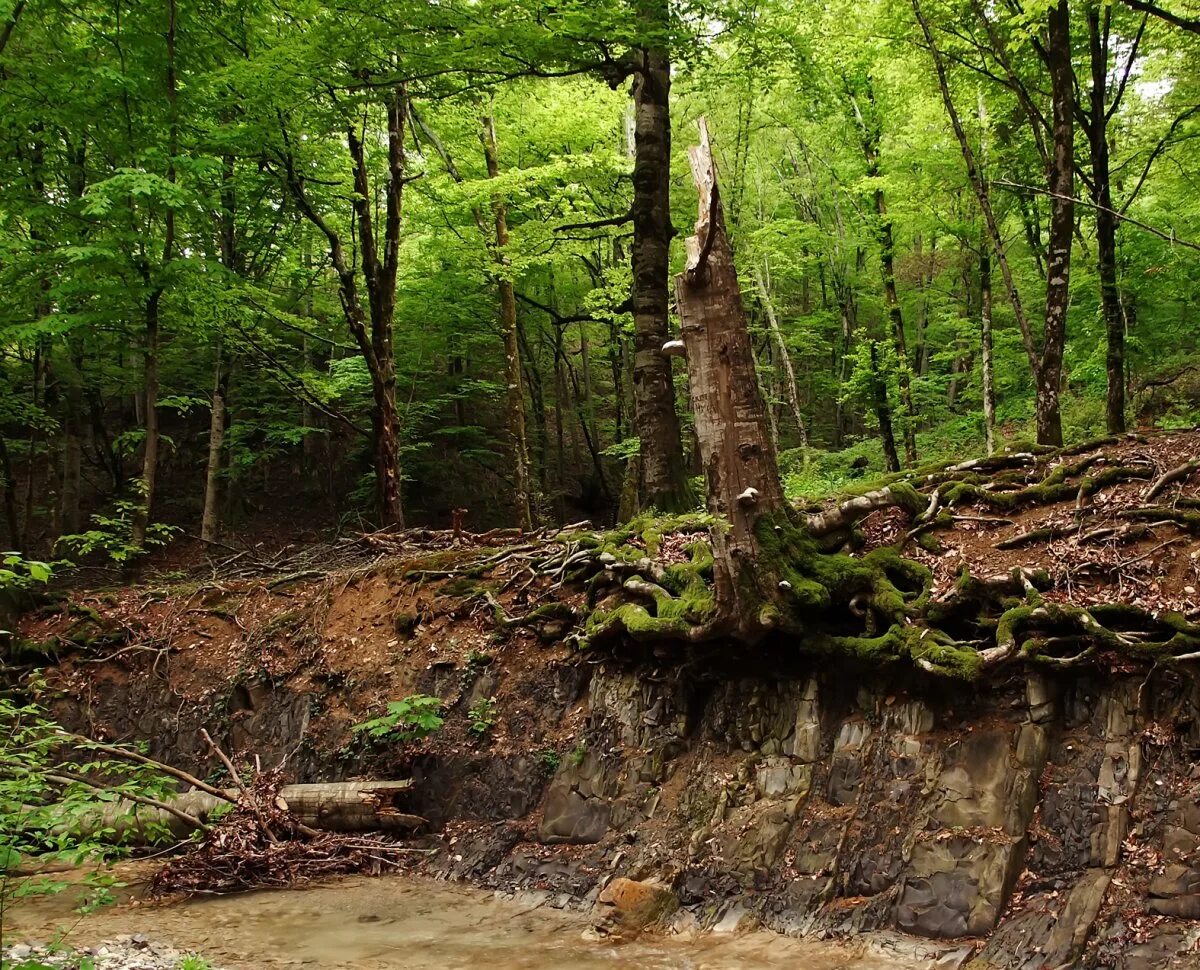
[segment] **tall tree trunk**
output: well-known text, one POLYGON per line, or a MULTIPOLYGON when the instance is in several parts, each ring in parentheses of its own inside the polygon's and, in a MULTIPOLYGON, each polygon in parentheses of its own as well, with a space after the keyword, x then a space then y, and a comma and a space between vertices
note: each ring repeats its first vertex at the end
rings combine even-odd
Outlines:
MULTIPOLYGON (((517 333, 517 312, 507 248, 509 244, 506 206, 498 193, 493 196, 492 205, 495 233, 494 256, 499 268, 496 274, 500 308, 500 320, 504 346, 507 412, 506 422, 512 442, 514 485, 514 502, 518 525, 524 532, 532 529, 533 521, 520 354, 517 333)), ((482 118, 482 140, 489 179, 499 178, 499 168, 494 119, 489 113, 482 118)))
POLYGON ((159 445, 159 425, 157 408, 159 385, 158 356, 160 320, 159 315, 162 292, 161 287, 155 286, 147 301, 145 309, 145 353, 143 371, 143 422, 144 438, 142 472, 139 480, 140 504, 133 521, 131 540, 134 547, 141 548, 144 544, 155 495, 159 445))
POLYGON ((885 300, 897 362, 899 391, 905 416, 903 432, 905 454, 908 464, 913 465, 917 459, 915 433, 916 415, 911 386, 911 373, 902 313, 898 298, 894 266, 895 258, 893 224, 887 209, 884 191, 879 181, 881 175, 880 152, 880 128, 876 118, 873 93, 869 89, 867 95, 871 117, 865 117, 856 98, 851 92, 851 103, 862 138, 862 147, 867 166, 867 176, 875 180, 876 186, 873 192, 873 203, 876 219, 876 228, 880 249, 880 264, 883 281, 885 300))
POLYGON ((13 472, 11 460, 4 437, 0 435, 0 484, 2 484, 4 511, 9 537, 9 548, 23 553, 24 547, 17 507, 16 492, 17 485, 13 472))
POLYGON ((207 542, 216 542, 220 532, 220 476, 225 433, 226 403, 228 373, 223 365, 222 348, 217 345, 210 411, 209 445, 205 484, 201 531, 201 539, 207 542))
MULTIPOLYGON (((214 354, 212 391, 210 403, 210 425, 201 528, 201 539, 208 542, 216 541, 221 527, 220 504, 220 483, 228 401, 228 370, 225 365, 223 340, 218 339, 214 354)), ((222 264, 232 275, 241 271, 236 224, 235 159, 228 154, 223 160, 222 177, 219 248, 222 264)), ((302 422, 307 428, 311 409, 306 399, 302 407, 302 422)), ((307 433, 302 442, 302 460, 308 465, 308 450, 304 445, 310 437, 307 433)), ((301 348, 307 365, 308 342, 306 337, 301 348)), ((305 263, 309 263, 307 241, 304 246, 305 263)))
POLYGON ((991 258, 986 239, 981 239, 979 266, 980 288, 981 354, 982 389, 985 441, 987 453, 992 456, 996 450, 996 410, 993 365, 992 311, 991 258))
POLYGON ((1041 363, 1037 378, 1036 403, 1037 439, 1039 444, 1059 446, 1063 443, 1059 401, 1069 293, 1070 265, 1074 226, 1074 74, 1072 66, 1068 0, 1057 0, 1048 13, 1046 51, 1051 83, 1052 116, 1051 125, 1052 145, 1048 181, 1051 211, 1048 248, 1045 319, 1041 363))
POLYGON ((755 282, 760 294, 772 337, 781 361, 784 373, 785 392, 797 427, 805 465, 809 459, 808 451, 809 443, 807 427, 800 405, 794 368, 767 285, 766 279, 761 268, 756 264, 753 269, 755 282))
POLYGON ((700 146, 689 149, 689 159, 700 197, 695 234, 687 240, 687 267, 675 280, 697 438, 704 458, 710 512, 727 520, 730 527, 712 530, 717 610, 744 634, 766 625, 768 619, 758 613, 761 603, 778 595, 774 588, 766 598, 755 587, 760 544, 757 528, 761 518, 785 512, 786 508, 764 402, 756 379, 754 355, 729 242, 726 234, 707 130, 702 118, 700 146))
MULTIPOLYGON (((155 498, 159 447, 158 393, 159 385, 158 359, 160 334, 160 311, 165 282, 151 279, 151 271, 147 265, 143 273, 150 289, 145 308, 144 413, 144 443, 142 472, 140 481, 141 501, 132 523, 131 544, 140 549, 144 544, 155 498)), ((175 158, 178 148, 176 51, 176 0, 167 0, 166 60, 166 93, 169 114, 167 182, 175 183, 175 158)), ((160 275, 172 257, 175 243, 175 215, 172 207, 166 211, 163 253, 159 270, 160 275)))
POLYGON ((897 472, 902 470, 894 434, 891 408, 886 380, 879 361, 878 342, 872 338, 870 342, 870 376, 873 399, 873 406, 879 428, 887 472, 897 472))
POLYGON ((63 443, 62 464, 62 487, 60 497, 60 522, 63 533, 72 534, 80 532, 83 524, 81 511, 83 406, 81 381, 82 356, 74 356, 64 395, 64 416, 62 424, 63 443))
MULTIPOLYGON (((1065 220, 1061 219, 1063 208, 1071 209, 1073 130, 1071 126, 1072 77, 1069 54, 1069 31, 1062 37, 1064 24, 1055 25, 1053 43, 1066 44, 1066 78, 1062 69, 1062 50, 1055 55, 1059 62, 1054 81, 1055 112, 1053 173, 1065 164, 1067 199, 1054 199, 1057 233, 1051 233, 1051 250, 1058 241, 1061 274, 1053 289, 1047 280, 1047 326, 1040 355, 1009 263, 1000 227, 991 203, 990 189, 979 167, 951 94, 943 58, 918 0, 912 0, 912 6, 933 59, 943 100, 963 156, 970 184, 975 192, 1018 326, 1036 386, 1038 441, 1045 444, 1061 443, 1061 424, 1058 401, 1062 357, 1073 212, 1069 211, 1065 220), (1052 296, 1057 310, 1051 327, 1052 296), (1065 105, 1060 102, 1063 95, 1068 99, 1065 105), (1062 254, 1063 232, 1066 248, 1062 254)), ((1051 20, 1066 19, 1066 0, 1051 12, 1051 20)), ((1051 178, 1051 193, 1055 192, 1059 180, 1051 178)))
POLYGON ((353 220, 358 233, 361 268, 368 299, 365 309, 359 293, 355 270, 347 258, 341 237, 312 203, 284 128, 285 150, 283 157, 286 183, 302 214, 327 237, 330 259, 338 279, 344 318, 372 377, 372 433, 376 512, 382 525, 404 525, 398 436, 399 416, 396 401, 396 379, 393 334, 405 164, 404 127, 408 98, 404 83, 388 91, 385 104, 387 119, 387 178, 384 190, 383 258, 376 241, 371 189, 363 140, 355 124, 347 124, 346 142, 354 172, 353 220))
POLYGON ((1123 433, 1126 429, 1125 406, 1125 331, 1117 275, 1117 220, 1112 203, 1108 132, 1107 88, 1108 76, 1108 17, 1112 14, 1105 9, 1105 26, 1101 28, 1101 13, 1098 7, 1090 6, 1087 11, 1091 80, 1087 132, 1090 150, 1092 175, 1092 196, 1095 207, 1098 270, 1102 311, 1107 341, 1106 367, 1107 371, 1106 422, 1108 433, 1123 433))
MULTIPOLYGON (((632 210, 633 234, 631 253, 633 284, 631 300, 635 329, 633 370, 634 426, 640 441, 641 505, 665 511, 681 511, 692 507, 694 501, 684 461, 680 424, 675 408, 675 396, 670 359, 661 352, 668 339, 668 294, 669 246, 673 231, 670 219, 670 62, 666 49, 656 46, 642 50, 633 83, 635 153, 632 210)), ((640 0, 641 18, 651 30, 665 31, 669 25, 666 0, 640 0)))

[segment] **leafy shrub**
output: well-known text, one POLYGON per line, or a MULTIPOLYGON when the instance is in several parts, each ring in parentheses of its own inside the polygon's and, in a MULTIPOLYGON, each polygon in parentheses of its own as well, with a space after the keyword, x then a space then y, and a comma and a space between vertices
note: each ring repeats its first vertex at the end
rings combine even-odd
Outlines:
POLYGON ((161 523, 148 523, 143 544, 139 547, 133 543, 133 529, 136 518, 145 509, 142 503, 126 500, 116 501, 112 515, 95 514, 90 517, 92 528, 83 533, 63 535, 58 540, 58 545, 82 557, 99 551, 114 563, 123 564, 145 553, 148 549, 167 545, 181 528, 161 523))
MULTIPOLYGON (((14 872, 26 857, 38 856, 41 862, 65 862, 76 866, 88 858, 101 861, 124 853, 122 830, 132 832, 112 810, 122 797, 170 798, 174 791, 171 781, 151 768, 101 756, 93 758, 87 742, 67 735, 36 701, 0 695, 0 911, 6 898, 60 893, 69 883, 42 875, 19 877, 14 872)), ((112 901, 113 878, 98 871, 88 876, 83 907, 89 909, 112 901)), ((41 685, 35 683, 28 688, 34 698, 41 685)), ((169 836, 166 827, 153 835, 169 836)))
POLYGON ((388 703, 386 714, 354 725, 351 729, 352 733, 375 743, 407 743, 424 739, 439 730, 445 722, 441 714, 442 702, 440 698, 426 695, 416 694, 388 703))
POLYGON ((497 707, 494 697, 485 697, 478 700, 471 706, 468 712, 469 729, 471 733, 479 737, 486 735, 495 725, 497 721, 497 707))

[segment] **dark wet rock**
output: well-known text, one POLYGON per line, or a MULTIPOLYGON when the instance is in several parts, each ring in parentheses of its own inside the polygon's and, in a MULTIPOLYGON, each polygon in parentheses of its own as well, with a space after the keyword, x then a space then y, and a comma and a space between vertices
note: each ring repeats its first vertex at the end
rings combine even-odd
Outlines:
POLYGON ((981 843, 962 838, 952 838, 944 841, 925 842, 915 847, 903 890, 896 908, 896 922, 900 928, 920 935, 943 938, 984 935, 993 928, 1006 900, 1020 862, 1022 844, 1018 842, 981 843))

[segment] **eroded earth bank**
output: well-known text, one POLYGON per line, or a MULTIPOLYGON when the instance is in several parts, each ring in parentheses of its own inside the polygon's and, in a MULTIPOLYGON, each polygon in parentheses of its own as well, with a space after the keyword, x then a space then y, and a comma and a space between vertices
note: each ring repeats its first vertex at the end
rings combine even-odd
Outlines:
MULTIPOLYGON (((975 485, 916 545, 915 504, 878 508, 855 526, 851 556, 897 545, 925 570, 926 587, 904 597, 944 605, 940 627, 969 644, 979 625, 1020 624, 1019 653, 964 677, 922 668, 909 653, 832 650, 838 617, 811 642, 783 632, 752 648, 718 640, 692 644, 630 632, 602 637, 614 563, 695 564, 703 524, 682 517, 607 534, 583 529, 542 537, 376 534, 305 554, 304 561, 240 562, 187 582, 72 595, 25 617, 22 636, 58 658, 49 673, 59 719, 96 739, 148 738, 155 756, 204 774, 213 768, 198 735, 203 726, 232 751, 286 764, 292 781, 412 777, 398 808, 428 820, 408 859, 415 870, 504 891, 537 890, 561 908, 595 908, 605 932, 630 936, 641 929, 759 926, 790 934, 884 939, 942 967, 1195 966, 1200 935, 1200 692, 1185 653, 1137 649, 1146 634, 1127 632, 1088 644, 1052 625, 1059 603, 1086 603, 1116 626, 1104 603, 1138 599, 1140 612, 1184 637, 1195 609, 1196 537, 1183 514, 1120 533, 1158 473, 1195 453, 1195 434, 1109 442, 1086 464, 1076 455, 1030 459, 1022 481, 975 485), (442 698, 445 726, 419 744, 366 745, 350 731, 393 700, 419 693, 442 698), (996 620, 968 619, 950 609, 979 577, 1016 576, 996 620), (1071 486, 1035 496, 1027 490, 1048 480, 1071 486), (989 497, 1023 490, 1029 501, 989 497)), ((1188 509, 1196 488, 1172 485, 1171 508, 1188 509)), ((650 595, 645 612, 674 608, 650 595)))

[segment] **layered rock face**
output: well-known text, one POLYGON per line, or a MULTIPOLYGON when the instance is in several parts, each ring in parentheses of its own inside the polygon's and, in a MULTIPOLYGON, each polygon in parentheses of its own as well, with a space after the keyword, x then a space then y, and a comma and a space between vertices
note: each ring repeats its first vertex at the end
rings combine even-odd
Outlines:
POLYGON ((1190 759, 1200 743, 1200 692, 1178 676, 1018 674, 964 698, 930 683, 903 686, 845 671, 811 671, 787 677, 734 677, 696 682, 685 675, 598 667, 585 690, 586 724, 575 750, 558 766, 541 803, 498 858, 494 835, 511 824, 477 827, 446 862, 451 872, 498 885, 530 884, 584 897, 616 874, 673 885, 691 920, 713 925, 737 914, 791 932, 892 930, 956 944, 929 950, 979 969, 1090 966, 1184 966, 1200 932, 1188 921, 1200 915, 1200 781, 1190 759))
POLYGON ((86 717, 117 738, 168 722, 173 730, 149 733, 157 754, 185 766, 198 760, 193 735, 200 724, 218 725, 232 749, 284 755, 297 781, 412 775, 409 810, 431 820, 429 869, 499 889, 537 888, 562 905, 621 906, 648 893, 619 879, 651 885, 654 904, 619 922, 733 928, 746 919, 787 933, 904 935, 940 966, 1014 970, 1087 966, 1135 968, 1200 965, 1200 770, 1200 688, 1180 672, 1082 669, 1046 674, 1016 666, 989 683, 970 687, 910 672, 833 665, 785 651, 655 664, 511 644, 488 668, 440 661, 407 667, 409 688, 445 697, 448 727, 421 750, 346 751, 344 728, 321 713, 343 695, 315 692, 304 675, 246 682, 223 695, 227 710, 181 707, 166 683, 150 680, 95 693, 86 717), (497 729, 484 739, 453 732, 474 697, 495 696, 497 729))

